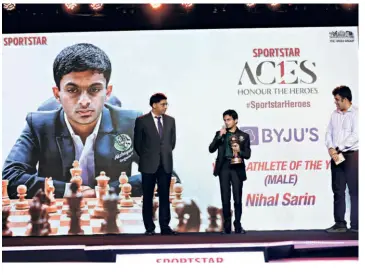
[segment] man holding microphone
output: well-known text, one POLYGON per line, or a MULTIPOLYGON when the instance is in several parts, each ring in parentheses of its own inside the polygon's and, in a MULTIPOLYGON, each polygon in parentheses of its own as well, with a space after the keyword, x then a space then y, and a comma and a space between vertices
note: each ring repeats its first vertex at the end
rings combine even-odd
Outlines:
POLYGON ((224 224, 223 234, 231 234, 231 185, 233 189, 234 207, 235 219, 234 221, 235 233, 240 233, 244 234, 245 232, 241 225, 242 205, 242 197, 243 181, 247 180, 244 159, 249 159, 251 155, 250 142, 250 136, 237 128, 238 119, 238 115, 236 111, 232 110, 228 110, 223 113, 224 126, 221 130, 216 132, 215 136, 209 147, 209 152, 213 153, 218 149, 218 154, 214 170, 214 176, 219 176, 221 196, 223 210, 224 224))

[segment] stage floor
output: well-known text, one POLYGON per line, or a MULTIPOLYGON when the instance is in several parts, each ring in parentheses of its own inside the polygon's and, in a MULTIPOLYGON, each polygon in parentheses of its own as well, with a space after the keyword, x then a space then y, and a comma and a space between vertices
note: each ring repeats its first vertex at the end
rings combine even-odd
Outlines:
POLYGON ((327 233, 323 230, 296 230, 294 231, 249 231, 245 234, 237 234, 223 235, 219 233, 182 233, 176 236, 162 236, 159 234, 152 236, 146 236, 142 234, 95 235, 93 236, 63 236, 29 237, 3 237, 2 241, 3 247, 7 247, 48 246, 71 246, 75 245, 84 246, 116 246, 122 248, 168 248, 172 245, 184 248, 200 247, 201 248, 215 246, 219 247, 223 245, 244 247, 251 246, 266 246, 278 244, 294 244, 295 246, 314 247, 323 247, 336 245, 343 246, 346 244, 358 245, 358 233, 347 232, 345 233, 327 233))
POLYGON ((2 237, 3 245, 2 249, 3 257, 3 262, 116 262, 117 255, 134 254, 143 254, 147 253, 154 254, 184 253, 189 254, 195 253, 250 252, 261 252, 266 262, 303 258, 358 258, 358 233, 327 233, 323 230, 309 230, 305 231, 249 231, 245 234, 238 234, 224 235, 217 233, 183 233, 176 236, 162 236, 158 234, 154 236, 146 236, 142 234, 130 234, 83 236, 57 236, 35 237, 2 237))

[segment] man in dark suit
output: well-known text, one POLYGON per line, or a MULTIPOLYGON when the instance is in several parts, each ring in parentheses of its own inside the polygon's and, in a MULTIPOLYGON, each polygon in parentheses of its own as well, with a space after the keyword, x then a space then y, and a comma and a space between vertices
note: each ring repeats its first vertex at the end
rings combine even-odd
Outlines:
POLYGON ((241 227, 242 204, 242 197, 243 181, 247 181, 244 159, 249 159, 251 155, 250 142, 249 135, 237 128, 238 118, 237 112, 233 110, 228 110, 223 113, 223 118, 225 125, 220 131, 217 131, 215 136, 209 147, 209 152, 214 153, 218 148, 218 154, 214 169, 214 176, 219 176, 221 196, 223 210, 224 224, 224 228, 223 233, 227 234, 231 233, 231 186, 232 184, 233 192, 235 219, 234 223, 235 233, 245 233, 245 230, 241 227), (234 153, 242 160, 242 163, 232 164, 231 163, 234 153), (232 145, 230 142, 233 136, 238 141, 232 145))
POLYGON ((169 227, 171 216, 170 209, 169 195, 171 176, 173 165, 173 152, 176 142, 176 134, 175 119, 165 114, 167 107, 167 98, 164 94, 158 93, 151 96, 150 100, 151 112, 136 119, 134 134, 134 142, 135 150, 139 156, 139 170, 142 174, 143 204, 143 218, 146 231, 146 235, 154 235, 155 225, 153 221, 153 194, 156 181, 157 181, 159 196, 159 222, 162 235, 174 235, 177 233, 169 227))
MULTIPOLYGON (((110 185, 119 191, 119 184, 118 179, 123 170, 130 177, 134 151, 132 143, 135 119, 140 115, 138 112, 125 110, 106 104, 112 92, 112 87, 109 83, 111 72, 111 64, 107 55, 99 48, 91 44, 82 43, 67 47, 61 51, 54 61, 53 70, 56 85, 53 89, 53 93, 61 108, 52 111, 34 112, 27 115, 25 128, 5 161, 2 174, 4 179, 9 180, 8 192, 10 197, 17 198, 17 186, 24 184, 28 187, 27 197, 31 198, 44 184, 45 177, 53 177, 56 197, 63 197, 68 190, 68 184, 71 178, 70 171, 74 160, 79 160, 82 171, 83 184, 82 191, 84 197, 95 197, 95 179, 103 170, 110 179, 110 185)), ((133 188, 132 195, 141 194, 140 187, 134 184, 140 183, 140 176, 134 176, 129 179, 133 188)))

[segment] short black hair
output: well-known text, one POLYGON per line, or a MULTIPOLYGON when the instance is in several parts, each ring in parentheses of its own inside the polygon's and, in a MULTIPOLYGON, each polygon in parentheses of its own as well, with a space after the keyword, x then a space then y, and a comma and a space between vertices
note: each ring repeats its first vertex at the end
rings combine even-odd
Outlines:
POLYGON ((154 103, 158 103, 163 100, 167 100, 167 97, 162 93, 155 93, 157 94, 153 94, 150 98, 150 106, 152 107, 154 103))
POLYGON ((223 113, 223 119, 224 117, 224 116, 228 115, 230 116, 235 120, 239 119, 238 118, 238 115, 236 111, 231 109, 227 110, 223 113))
POLYGON ((332 94, 333 96, 340 95, 340 96, 342 99, 346 98, 350 101, 348 102, 352 102, 352 94, 350 88, 346 86, 337 86, 332 92, 332 94))
POLYGON ((90 70, 103 74, 106 80, 106 85, 109 82, 111 74, 111 64, 110 60, 104 51, 92 44, 86 43, 79 43, 65 48, 58 54, 54 61, 53 65, 53 69, 54 79, 56 84, 59 89, 60 87, 60 82, 63 76, 68 74, 72 72, 82 72, 90 70))

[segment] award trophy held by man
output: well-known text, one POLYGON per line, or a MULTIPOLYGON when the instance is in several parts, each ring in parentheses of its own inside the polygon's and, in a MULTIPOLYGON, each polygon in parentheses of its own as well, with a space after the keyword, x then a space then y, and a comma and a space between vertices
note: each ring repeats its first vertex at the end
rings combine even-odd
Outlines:
POLYGON ((242 158, 239 155, 240 149, 239 145, 239 141, 236 135, 232 135, 230 138, 230 145, 232 150, 233 156, 230 163, 232 164, 230 165, 242 164, 243 162, 242 158))

